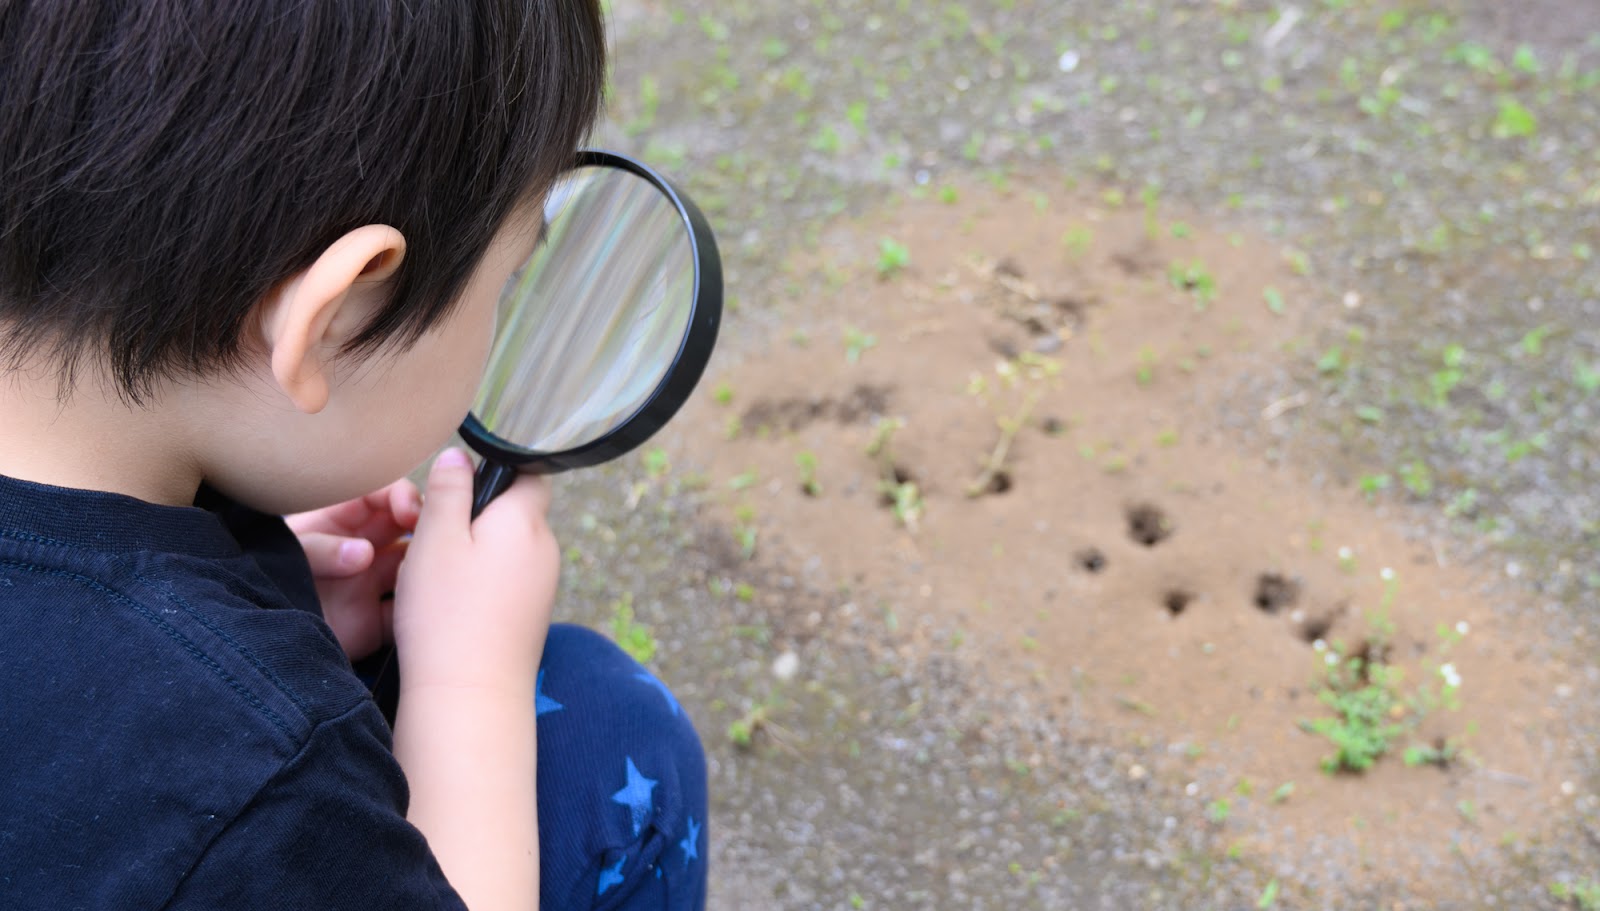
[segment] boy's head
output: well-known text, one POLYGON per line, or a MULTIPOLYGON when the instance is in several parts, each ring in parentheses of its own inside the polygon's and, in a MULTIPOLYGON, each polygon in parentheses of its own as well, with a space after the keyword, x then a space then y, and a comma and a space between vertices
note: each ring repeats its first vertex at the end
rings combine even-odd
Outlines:
MULTIPOLYGON (((155 0, 112 4, 91 0, 12 0, 0 7, 0 370, 55 377, 71 401, 88 392, 149 410, 171 407, 175 388, 200 415, 223 386, 247 393, 229 413, 258 401, 285 413, 253 421, 258 445, 313 444, 343 424, 352 457, 363 457, 359 409, 445 384, 438 398, 470 396, 494 317, 471 301, 496 292, 538 226, 537 202, 591 128, 601 101, 605 53, 599 0, 232 0, 155 0), (428 340, 466 319, 457 339, 428 340)), ((237 452, 197 455, 208 479, 252 487, 237 452)), ((412 400, 418 425, 429 423, 426 404, 412 400)), ((449 429, 417 427, 435 440, 449 429)))

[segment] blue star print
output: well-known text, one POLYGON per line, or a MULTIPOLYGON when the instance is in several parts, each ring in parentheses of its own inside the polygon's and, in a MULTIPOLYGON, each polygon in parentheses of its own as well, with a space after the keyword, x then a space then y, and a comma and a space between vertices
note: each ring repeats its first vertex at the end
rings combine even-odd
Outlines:
POLYGON ((597 895, 602 895, 611 887, 622 883, 624 879, 620 871, 627 856, 618 859, 614 867, 610 868, 602 868, 599 875, 597 895))
POLYGON ((691 815, 687 822, 688 834, 686 838, 679 842, 679 847, 684 853, 684 865, 686 869, 691 861, 698 858, 697 845, 701 827, 695 823, 691 815))
POLYGON ((634 836, 638 836, 652 809, 652 792, 658 781, 647 778, 641 774, 630 757, 626 757, 627 785, 612 795, 611 800, 630 808, 633 832, 634 836))
POLYGON ((679 715, 679 704, 666 686, 647 672, 639 672, 635 674, 635 678, 657 689, 666 700, 674 716, 679 715))
POLYGON ((545 695, 543 691, 543 682, 546 672, 541 668, 536 678, 536 717, 549 713, 562 710, 564 705, 545 695))

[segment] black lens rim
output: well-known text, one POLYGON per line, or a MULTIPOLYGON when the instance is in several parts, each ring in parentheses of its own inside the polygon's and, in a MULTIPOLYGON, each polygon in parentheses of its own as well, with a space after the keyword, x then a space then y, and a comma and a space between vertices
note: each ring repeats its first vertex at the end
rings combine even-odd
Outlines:
POLYGON ((668 179, 640 161, 618 153, 594 148, 579 151, 572 169, 595 166, 624 170, 650 182, 675 206, 687 229, 695 269, 693 297, 688 325, 676 356, 653 393, 635 412, 602 437, 581 446, 557 452, 542 452, 519 447, 493 434, 470 412, 459 428, 460 437, 482 457, 533 473, 552 474, 607 462, 632 451, 652 437, 682 408, 704 373, 717 338, 723 306, 723 278, 721 260, 712 227, 696 205, 668 179))

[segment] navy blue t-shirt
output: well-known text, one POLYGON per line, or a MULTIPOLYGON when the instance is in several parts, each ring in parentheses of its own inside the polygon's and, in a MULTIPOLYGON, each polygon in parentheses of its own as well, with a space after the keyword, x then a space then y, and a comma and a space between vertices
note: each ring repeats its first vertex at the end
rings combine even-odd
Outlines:
POLYGON ((419 831, 405 821, 408 793, 386 723, 323 620, 303 552, 284 522, 204 493, 195 508, 160 507, 124 496, 43 486, 0 476, 0 907, 8 909, 461 909, 419 831))

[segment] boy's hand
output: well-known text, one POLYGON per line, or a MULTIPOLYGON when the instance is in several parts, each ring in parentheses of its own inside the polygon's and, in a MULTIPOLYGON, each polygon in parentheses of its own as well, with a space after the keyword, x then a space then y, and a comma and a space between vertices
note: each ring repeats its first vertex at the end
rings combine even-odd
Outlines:
POLYGON ((432 687, 475 690, 492 689, 514 694, 531 693, 553 606, 559 569, 559 549, 545 518, 551 498, 548 480, 530 475, 521 476, 474 521, 470 517, 473 495, 473 470, 464 452, 452 448, 437 458, 428 480, 428 497, 397 581, 393 625, 403 692, 432 687))
POLYGON ((391 637, 393 602, 382 597, 395 589, 398 570, 407 551, 406 536, 416 528, 421 510, 421 497, 415 484, 403 479, 365 496, 316 511, 288 516, 285 520, 298 537, 310 563, 325 620, 351 660, 356 662, 379 649, 391 637))

